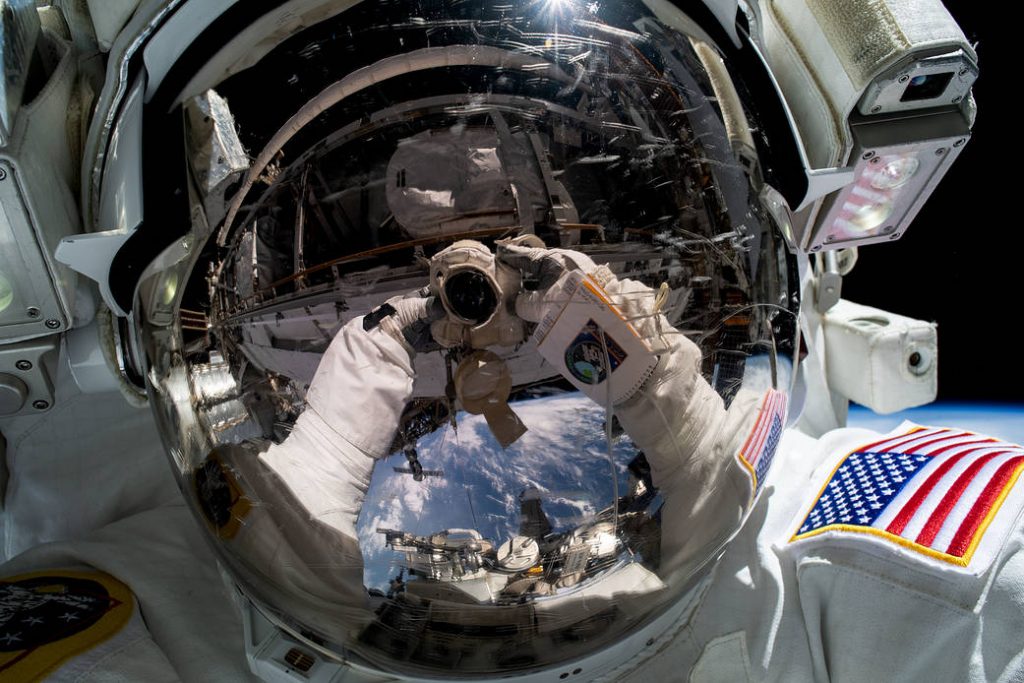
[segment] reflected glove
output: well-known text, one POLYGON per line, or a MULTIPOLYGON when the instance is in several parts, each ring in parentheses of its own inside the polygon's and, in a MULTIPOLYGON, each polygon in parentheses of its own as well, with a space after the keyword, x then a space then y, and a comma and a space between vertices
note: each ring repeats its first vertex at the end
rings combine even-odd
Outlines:
POLYGON ((366 332, 377 327, 403 345, 411 354, 430 352, 440 348, 431 334, 431 323, 444 317, 446 312, 437 297, 429 295, 429 290, 424 289, 413 292, 406 295, 392 298, 363 318, 363 327, 366 332))
POLYGON ((702 354, 696 344, 672 326, 660 310, 661 297, 651 288, 634 280, 617 278, 607 266, 598 266, 584 254, 560 249, 538 249, 499 245, 498 258, 538 283, 537 291, 523 292, 516 301, 517 314, 534 323, 559 314, 568 303, 562 288, 572 270, 582 271, 604 290, 609 300, 658 356, 658 364, 639 388, 614 406, 614 413, 639 450, 645 452, 655 485, 665 497, 664 519, 675 520, 663 530, 661 577, 669 582, 685 580, 736 532, 753 497, 752 481, 737 456, 739 445, 748 433, 761 396, 741 391, 729 411, 701 374, 702 354))
POLYGON ((539 322, 557 306, 565 305, 560 297, 561 289, 560 285, 569 271, 578 270, 587 275, 598 269, 591 258, 577 251, 562 249, 549 249, 519 246, 511 243, 498 243, 496 254, 498 260, 508 266, 520 271, 526 280, 531 280, 537 285, 535 290, 521 292, 516 299, 516 314, 522 319, 529 322, 539 322))
POLYGON ((700 357, 696 346, 669 324, 659 310, 657 293, 647 285, 631 279, 620 279, 605 265, 598 266, 589 256, 573 250, 533 248, 503 243, 497 245, 497 260, 521 271, 525 279, 535 281, 536 290, 521 292, 516 301, 516 314, 524 320, 537 323, 550 315, 557 314, 566 303, 563 286, 570 271, 577 270, 589 276, 603 289, 620 313, 637 331, 657 356, 666 353, 676 345, 687 345, 700 357))
MULTIPOLYGON (((302 513, 340 533, 350 545, 350 553, 358 557, 356 523, 372 474, 375 460, 388 455, 405 405, 411 398, 415 374, 412 361, 417 346, 423 348, 428 344, 418 332, 423 327, 429 340, 429 323, 440 307, 421 291, 392 299, 369 315, 352 319, 340 329, 322 357, 306 396, 308 408, 299 416, 289 436, 282 443, 271 446, 260 458, 285 484, 304 509, 302 513)), ((353 592, 357 594, 362 585, 353 581, 353 592)))

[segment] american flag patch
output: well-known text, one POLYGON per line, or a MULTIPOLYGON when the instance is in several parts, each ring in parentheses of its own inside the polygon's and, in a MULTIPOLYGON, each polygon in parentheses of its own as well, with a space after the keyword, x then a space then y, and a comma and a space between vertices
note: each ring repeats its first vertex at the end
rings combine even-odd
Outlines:
POLYGON ((739 453, 742 463, 746 466, 754 480, 754 495, 759 491, 773 459, 784 429, 786 417, 787 398, 784 393, 770 389, 762 400, 757 420, 751 432, 739 453))
POLYGON ((968 565, 983 536, 1024 468, 1024 448, 961 430, 917 427, 905 433, 861 447, 846 456, 831 475, 791 541, 807 538, 831 531, 866 533, 881 537, 933 558, 964 567, 968 565))

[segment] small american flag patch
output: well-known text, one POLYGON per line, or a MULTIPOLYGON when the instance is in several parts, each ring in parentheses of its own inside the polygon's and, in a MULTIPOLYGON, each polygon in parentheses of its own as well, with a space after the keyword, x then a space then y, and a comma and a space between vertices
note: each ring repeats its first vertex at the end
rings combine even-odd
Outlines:
POLYGON ((917 427, 907 432, 858 448, 839 463, 791 540, 795 541, 831 531, 873 534, 936 559, 960 566, 967 566, 987 529, 1024 468, 1024 448, 961 430, 917 427))
POLYGON ((754 479, 754 495, 759 491, 773 459, 785 427, 787 398, 783 392, 769 390, 763 398, 755 425, 740 451, 740 457, 754 479))

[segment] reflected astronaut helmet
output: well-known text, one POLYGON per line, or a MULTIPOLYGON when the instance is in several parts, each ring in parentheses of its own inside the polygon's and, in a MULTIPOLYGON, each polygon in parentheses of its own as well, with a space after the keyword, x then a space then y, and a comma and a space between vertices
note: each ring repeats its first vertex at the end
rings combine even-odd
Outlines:
MULTIPOLYGON (((185 104, 193 190, 192 231, 141 283, 136 311, 152 402, 179 482, 239 591, 292 638, 328 657, 392 675, 446 680, 600 670, 603 651, 625 662, 664 632, 748 513, 771 458, 729 453, 752 473, 749 495, 683 563, 667 557, 667 547, 685 546, 696 520, 674 517, 656 471, 611 407, 589 399, 538 352, 536 325, 515 315, 515 295, 532 287, 528 274, 505 271, 493 259, 499 241, 573 251, 659 293, 659 313, 700 350, 699 374, 728 409, 744 391, 786 398, 797 351, 799 295, 796 261, 766 202, 756 122, 744 103, 745 91, 708 35, 676 6, 658 1, 387 2, 358 2, 287 39, 253 65, 185 104), (411 392, 390 409, 395 424, 366 413, 384 448, 363 458, 337 455, 331 409, 320 410, 310 438, 311 386, 320 372, 342 378, 323 393, 349 418, 363 408, 360 387, 385 371, 378 366, 322 360, 348 324, 367 331, 385 303, 427 287, 454 300, 467 291, 458 278, 484 293, 444 303, 467 311, 459 324, 481 331, 474 339, 434 324, 431 343, 413 356, 411 392), (489 382, 506 390, 501 402, 526 430, 502 435, 472 403, 464 363, 485 353, 489 382), (295 485, 290 468, 317 470, 318 482, 295 485), (207 143, 219 134, 221 158, 211 161, 207 143), (226 171, 216 191, 208 175, 214 166, 226 171)), ((730 424, 742 444, 762 426, 756 409, 730 424)))

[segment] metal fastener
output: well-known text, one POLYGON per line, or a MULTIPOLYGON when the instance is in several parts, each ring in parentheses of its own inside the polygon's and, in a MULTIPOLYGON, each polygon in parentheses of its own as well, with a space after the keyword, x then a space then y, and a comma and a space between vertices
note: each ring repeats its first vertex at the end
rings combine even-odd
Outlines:
POLYGON ((0 181, 4 181, 7 177, 7 173, 5 169, 1 167, 0 168, 0 181))
POLYGON ((864 160, 870 159, 875 155, 875 151, 867 151, 862 155, 862 159, 866 159, 864 160))
POLYGON ((46 410, 50 405, 47 401, 43 400, 37 400, 32 403, 34 409, 41 410, 46 410))
POLYGON ((27 316, 31 318, 37 318, 41 316, 41 312, 38 308, 34 307, 29 307, 26 311, 27 316))
POLYGON ((902 75, 899 79, 899 83, 905 83, 910 80, 910 76, 905 74, 906 75, 902 75))
POLYGON ((26 360, 20 360, 15 363, 15 367, 19 370, 24 371, 28 371, 32 369, 34 365, 30 361, 26 360))
POLYGON ((61 322, 56 319, 49 319, 45 321, 45 326, 50 329, 57 329, 61 327, 61 322))

